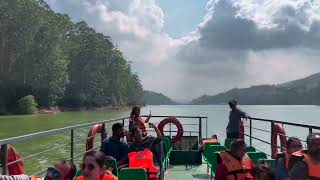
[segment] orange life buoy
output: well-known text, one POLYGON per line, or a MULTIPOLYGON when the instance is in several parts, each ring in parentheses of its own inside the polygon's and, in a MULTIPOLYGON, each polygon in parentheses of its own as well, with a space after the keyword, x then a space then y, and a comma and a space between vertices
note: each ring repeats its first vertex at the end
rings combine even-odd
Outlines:
POLYGON ((8 161, 8 165, 7 167, 9 175, 20 175, 25 173, 24 164, 23 166, 23 161, 21 160, 21 156, 19 154, 12 146, 8 144, 7 149, 8 157, 7 161, 8 161), (15 162, 11 164, 9 164, 11 162, 15 162))
POLYGON ((176 142, 176 141, 180 140, 183 135, 184 132, 182 124, 179 121, 179 120, 174 117, 169 117, 163 120, 158 124, 158 128, 162 135, 164 135, 163 130, 165 125, 171 123, 175 124, 177 128, 178 131, 176 136, 173 139, 172 137, 172 142, 176 142))
POLYGON ((106 133, 105 124, 96 124, 95 126, 94 124, 89 132, 86 145, 86 149, 87 151, 93 148, 94 139, 97 133, 100 133, 101 135, 101 141, 103 141, 106 137, 107 136, 106 133))
POLYGON ((278 146, 277 148, 278 142, 278 136, 280 140, 280 142, 281 151, 283 151, 285 149, 286 145, 286 134, 283 125, 278 123, 275 123, 272 130, 271 144, 272 157, 275 158, 276 158, 278 151, 278 146))

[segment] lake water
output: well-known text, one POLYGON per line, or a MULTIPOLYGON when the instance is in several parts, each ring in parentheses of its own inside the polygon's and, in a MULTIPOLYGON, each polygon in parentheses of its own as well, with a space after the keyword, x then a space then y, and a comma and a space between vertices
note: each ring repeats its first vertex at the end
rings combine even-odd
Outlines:
MULTIPOLYGON (((127 116, 130 112, 129 108, 119 111, 97 112, 65 112, 55 115, 40 115, 18 116, 0 116, 0 139, 51 129, 101 120, 127 116)), ((207 125, 203 119, 203 136, 206 136, 206 129, 208 137, 214 134, 218 135, 220 141, 223 141, 225 137, 225 129, 228 121, 229 107, 224 105, 180 105, 176 106, 147 106, 142 109, 142 114, 149 114, 150 109, 153 115, 168 115, 175 116, 179 115, 190 116, 208 116, 207 125)), ((243 105, 238 107, 248 113, 251 117, 255 117, 282 121, 299 123, 320 126, 319 116, 320 114, 320 106, 265 106, 261 105, 257 106, 247 106, 243 105)), ((69 132, 68 132, 44 138, 40 138, 25 142, 13 144, 23 157, 25 157, 31 154, 64 144, 70 142, 69 132)), ((44 154, 35 158, 31 158, 25 161, 25 165, 28 173, 33 173, 42 169, 50 165, 58 158, 70 158, 70 148, 67 146, 56 149, 48 154, 44 154)), ((90 129, 86 128, 75 132, 75 138, 81 141, 75 147, 75 154, 80 153, 85 149, 85 139, 90 129)), ((304 140, 308 132, 307 129, 285 126, 286 132, 288 136, 297 136, 304 140)), ((270 133, 253 130, 253 135, 270 142, 270 133)), ((268 153, 270 152, 270 145, 265 144, 257 141, 252 141, 258 149, 268 153)), ((269 131, 270 129, 270 123, 253 121, 253 126, 269 131)), ((199 126, 193 125, 189 125, 185 130, 197 130, 199 126)), ((196 121, 179 118, 182 122, 187 123, 196 122, 196 121)), ((159 122, 162 118, 152 118, 151 122, 159 122)), ((99 138, 97 138, 95 144, 99 145, 99 138)), ((77 159, 81 162, 81 157, 77 159)))

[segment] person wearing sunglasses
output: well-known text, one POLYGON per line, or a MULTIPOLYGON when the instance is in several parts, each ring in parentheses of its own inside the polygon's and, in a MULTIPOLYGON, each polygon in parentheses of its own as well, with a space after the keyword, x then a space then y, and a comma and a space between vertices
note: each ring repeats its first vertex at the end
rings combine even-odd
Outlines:
POLYGON ((48 167, 47 172, 45 176, 44 180, 72 180, 76 173, 76 168, 73 162, 68 160, 58 160, 54 165, 54 167, 48 167))
MULTIPOLYGON (((53 167, 48 167, 47 170, 45 177, 43 179, 46 180, 72 180, 76 173, 76 168, 73 162, 72 162, 68 160, 58 160, 54 165, 53 167)), ((0 180, 37 180, 42 179, 37 176, 30 176, 30 177, 26 175, 18 175, 10 176, 0 175, 0 180)))
POLYGON ((82 175, 77 177, 76 180, 117 180, 118 178, 111 173, 112 172, 107 170, 105 164, 106 164, 112 160, 112 157, 108 156, 105 156, 102 152, 96 151, 89 151, 84 155, 83 162, 81 165, 81 173, 82 175))

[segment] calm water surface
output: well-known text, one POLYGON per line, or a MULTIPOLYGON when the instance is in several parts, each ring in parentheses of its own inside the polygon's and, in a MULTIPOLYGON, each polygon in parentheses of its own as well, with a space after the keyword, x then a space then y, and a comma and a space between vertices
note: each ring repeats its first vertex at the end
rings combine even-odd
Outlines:
MULTIPOLYGON (((42 131, 57 128, 101 120, 121 117, 126 116, 131 112, 128 108, 120 111, 94 112, 65 112, 55 115, 40 115, 18 116, 0 116, 0 139, 42 131)), ((149 114, 150 109, 153 115, 171 115, 204 116, 208 117, 207 124, 203 119, 203 136, 210 136, 213 134, 218 134, 219 140, 223 141, 225 137, 225 128, 228 121, 229 107, 222 105, 181 105, 177 106, 147 106, 142 109, 142 114, 149 114)), ((247 106, 243 105, 238 107, 253 117, 263 118, 291 122, 320 126, 320 106, 247 106)), ((23 157, 25 157, 33 153, 70 143, 70 131, 60 134, 44 138, 38 138, 30 141, 13 144, 23 157)), ((70 146, 67 145, 36 157, 24 161, 28 173, 30 174, 40 170, 50 165, 58 158, 70 158, 70 146)), ((75 132, 75 139, 79 141, 75 147, 74 154, 78 154, 85 150, 85 140, 89 130, 88 128, 84 128, 75 132)), ((289 126, 285 126, 286 131, 288 136, 297 136, 304 140, 309 130, 289 126)), ((270 133, 254 130, 253 135, 270 142, 270 133)), ((270 152, 270 146, 253 140, 254 145, 259 149, 268 153, 270 152)), ((270 130, 270 123, 258 122, 253 121, 253 126, 266 130, 270 130)), ((193 125, 189 125, 184 129, 197 131, 199 126, 193 125)), ((182 122, 191 124, 197 122, 197 120, 180 119, 182 122)), ((159 122, 162 118, 152 118, 151 122, 159 122)), ((100 139, 96 138, 95 146, 98 146, 100 139)), ((81 162, 81 156, 75 160, 81 162)))

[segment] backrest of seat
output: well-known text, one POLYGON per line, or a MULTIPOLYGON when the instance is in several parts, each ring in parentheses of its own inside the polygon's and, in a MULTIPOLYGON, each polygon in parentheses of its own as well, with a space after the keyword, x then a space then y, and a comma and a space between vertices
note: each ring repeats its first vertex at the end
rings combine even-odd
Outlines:
POLYGON ((118 179, 121 180, 148 180, 147 177, 145 170, 142 168, 124 168, 120 170, 118 179))
POLYGON ((218 152, 224 151, 226 150, 225 146, 217 145, 211 145, 206 147, 208 148, 206 149, 205 150, 207 154, 205 154, 205 158, 206 157, 208 161, 214 161, 216 160, 216 156, 215 153, 218 152))
POLYGON ((226 138, 225 140, 225 144, 224 144, 227 149, 230 149, 231 143, 234 139, 226 138))
POLYGON ((81 176, 81 170, 77 170, 75 175, 73 179, 74 180, 79 176, 81 176))
POLYGON ((115 176, 118 176, 117 161, 114 159, 108 163, 106 163, 106 168, 113 168, 113 171, 112 171, 115 176))
POLYGON ((250 146, 249 146, 247 147, 246 148, 246 152, 256 152, 256 149, 254 147, 250 146))
POLYGON ((248 155, 254 163, 254 164, 258 164, 259 159, 267 159, 267 157, 265 153, 261 152, 249 152, 247 153, 248 155))

